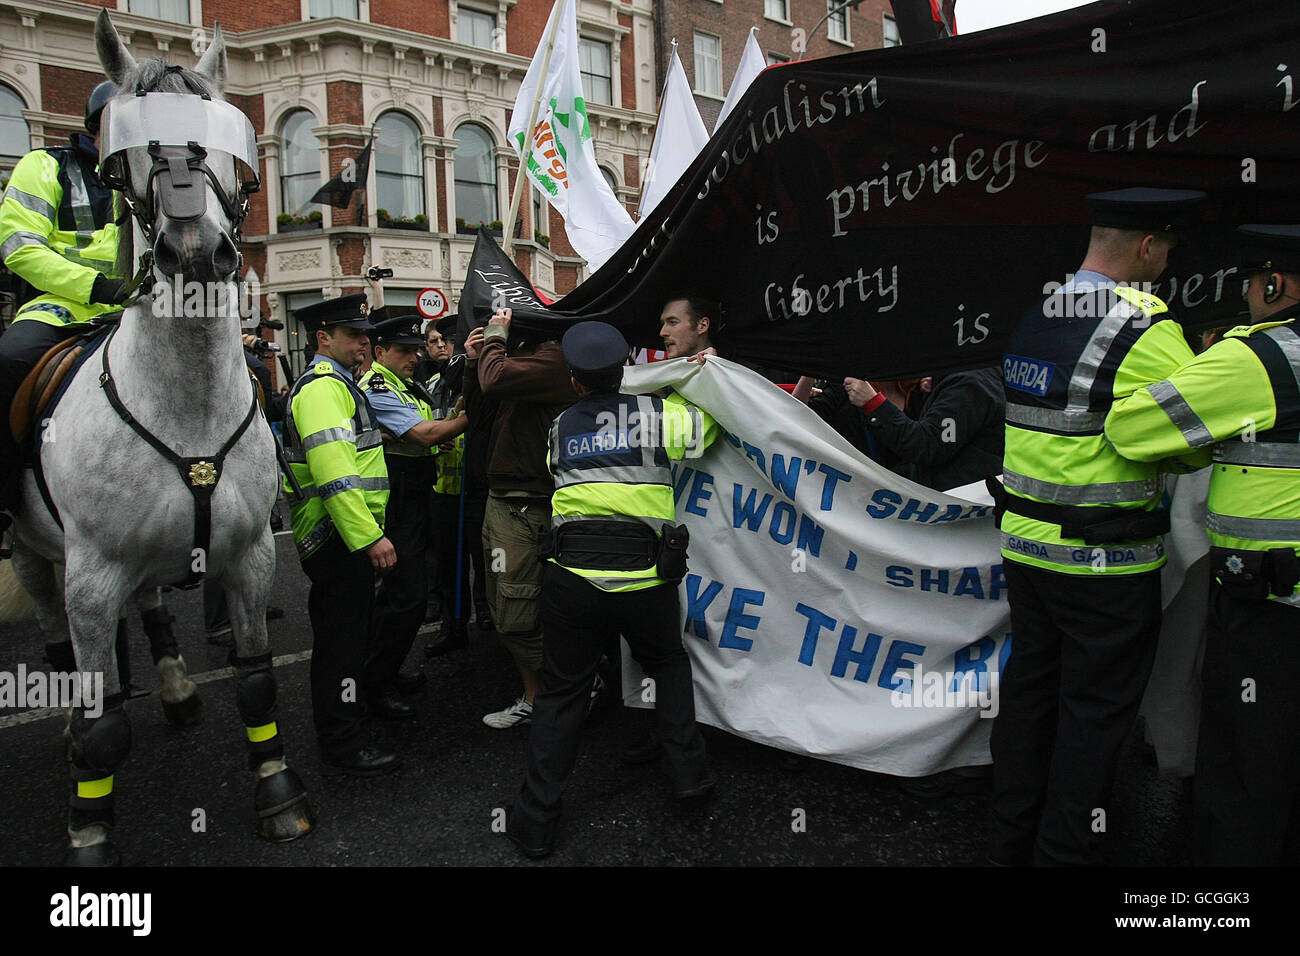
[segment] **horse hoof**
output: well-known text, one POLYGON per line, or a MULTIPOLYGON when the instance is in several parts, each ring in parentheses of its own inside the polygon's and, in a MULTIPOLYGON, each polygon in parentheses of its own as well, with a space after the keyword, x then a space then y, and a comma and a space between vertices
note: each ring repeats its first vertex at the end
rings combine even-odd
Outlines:
POLYGON ((162 705, 165 717, 173 726, 185 728, 195 726, 201 723, 203 715, 203 701, 196 690, 188 697, 176 702, 163 701, 162 705))
POLYGON ((65 866, 72 867, 116 867, 122 864, 120 855, 110 839, 102 842, 86 846, 74 846, 69 848, 65 861, 65 866))
POLYGON ((297 774, 292 769, 286 769, 258 781, 255 796, 255 807, 258 818, 258 834, 266 841, 280 843, 295 840, 309 833, 315 825, 315 816, 307 797, 306 790, 297 774))

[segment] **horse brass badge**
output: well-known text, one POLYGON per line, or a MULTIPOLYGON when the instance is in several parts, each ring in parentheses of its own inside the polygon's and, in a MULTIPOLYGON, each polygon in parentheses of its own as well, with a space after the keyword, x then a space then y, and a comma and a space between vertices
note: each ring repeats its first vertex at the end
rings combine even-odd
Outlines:
POLYGON ((191 466, 189 473, 189 482, 196 487, 202 487, 214 485, 217 479, 217 472, 215 466, 207 461, 200 461, 191 466))

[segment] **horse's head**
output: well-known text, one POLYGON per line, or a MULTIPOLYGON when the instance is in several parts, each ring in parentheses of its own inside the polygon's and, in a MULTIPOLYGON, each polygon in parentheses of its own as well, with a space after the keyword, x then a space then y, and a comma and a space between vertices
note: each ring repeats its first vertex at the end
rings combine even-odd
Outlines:
MULTIPOLYGON (((205 282, 226 282, 239 266, 238 231, 247 210, 247 193, 257 188, 257 156, 252 126, 244 115, 221 99, 227 72, 225 44, 218 24, 211 43, 193 70, 168 65, 160 59, 134 60, 103 10, 96 24, 96 47, 105 73, 120 89, 107 108, 101 131, 101 177, 119 191, 145 236, 156 267, 162 274, 205 282)), ((118 272, 130 275, 135 265, 121 260, 131 254, 131 243, 124 242, 118 272)))

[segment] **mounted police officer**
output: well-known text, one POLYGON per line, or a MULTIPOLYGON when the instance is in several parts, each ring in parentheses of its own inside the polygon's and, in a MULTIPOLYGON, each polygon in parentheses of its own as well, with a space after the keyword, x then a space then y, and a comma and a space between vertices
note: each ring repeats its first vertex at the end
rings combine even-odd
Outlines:
MULTIPOLYGON (((28 153, 15 166, 0 208, 0 260, 36 294, 20 306, 9 329, 0 338, 0 407, 5 415, 25 375, 49 349, 72 333, 66 327, 96 320, 121 312, 127 281, 115 274, 119 232, 114 220, 112 193, 98 178, 100 121, 104 108, 117 93, 115 85, 106 80, 95 87, 85 105, 85 134, 73 134, 70 146, 41 148, 28 153)), ((20 474, 19 450, 7 427, 0 429, 0 509, 16 507, 20 474)), ((0 515, 0 531, 9 526, 9 515, 0 515)))
POLYGON ((1132 727, 1151 670, 1161 619, 1160 569, 1166 560, 1160 535, 1169 528, 1168 513, 1157 509, 1163 491, 1158 466, 1126 458, 1108 443, 1102 429, 1112 404, 1163 378, 1193 356, 1162 300, 1129 284, 1153 284, 1165 270, 1177 223, 1187 220, 1204 194, 1187 190, 1127 189, 1088 196, 1094 212, 1089 246, 1080 270, 1022 320, 1003 363, 1007 405, 1003 490, 992 483, 999 510, 1014 643, 1000 682, 1000 710, 990 738, 994 769, 992 861, 1003 864, 1100 862, 1100 834, 1094 827, 1098 811, 1107 809, 1122 743, 1132 727))
POLYGON ((621 632, 636 659, 655 683, 655 718, 663 765, 680 800, 704 797, 715 785, 695 718, 690 662, 681 637, 678 585, 686 570, 686 531, 676 525, 669 461, 698 457, 720 432, 710 416, 676 396, 629 395, 618 392, 629 347, 618 330, 603 322, 576 323, 564 336, 562 348, 579 402, 560 414, 550 429, 548 464, 555 481, 551 529, 539 552, 548 557, 542 586, 543 664, 533 706, 528 771, 507 824, 507 833, 527 857, 542 857, 553 851, 562 793, 576 761, 578 740, 601 655, 610 640, 621 632))
POLYGON ((1195 860, 1209 865, 1278 865, 1300 817, 1300 764, 1295 741, 1300 705, 1295 676, 1300 670, 1300 334, 1300 225, 1241 226, 1240 269, 1250 278, 1244 295, 1253 325, 1239 327, 1178 370, 1115 405, 1107 419, 1106 435, 1119 452, 1132 459, 1151 462, 1203 448, 1201 462, 1212 458, 1207 517, 1212 577, 1194 796, 1195 860))
POLYGON ((373 330, 375 362, 360 384, 384 433, 384 453, 390 485, 386 527, 398 555, 396 567, 384 580, 377 602, 373 637, 366 670, 370 709, 378 716, 393 719, 414 717, 414 709, 400 694, 420 688, 424 675, 401 675, 399 669, 406 658, 424 618, 427 585, 424 561, 430 534, 429 496, 437 474, 437 446, 462 434, 468 423, 463 413, 445 420, 435 420, 431 395, 411 378, 424 343, 418 319, 408 315, 383 320, 373 330))
POLYGON ((379 425, 364 395, 353 382, 352 371, 364 355, 370 325, 363 293, 328 300, 297 310, 295 314, 315 340, 316 361, 296 382, 290 394, 284 424, 285 453, 303 496, 293 501, 291 515, 295 545, 311 585, 308 607, 313 633, 311 672, 313 715, 324 762, 336 770, 358 776, 373 776, 396 770, 401 764, 397 755, 366 744, 364 736, 364 662, 374 603, 374 573, 392 570, 398 556, 383 527, 389 487, 379 425))

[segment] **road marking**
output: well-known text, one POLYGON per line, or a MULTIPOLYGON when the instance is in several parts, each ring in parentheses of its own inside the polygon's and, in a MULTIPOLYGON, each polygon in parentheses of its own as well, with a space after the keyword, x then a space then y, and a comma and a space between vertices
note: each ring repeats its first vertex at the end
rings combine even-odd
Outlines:
MULTIPOLYGON (((63 716, 63 708, 39 708, 0 718, 0 730, 23 725, 46 719, 63 716)), ((233 669, 229 666, 193 675, 189 677, 196 685, 215 682, 233 677, 233 669)), ((311 659, 312 650, 307 650, 274 657, 272 661, 273 668, 296 663, 311 659)), ((139 696, 154 696, 152 691, 139 696)))

